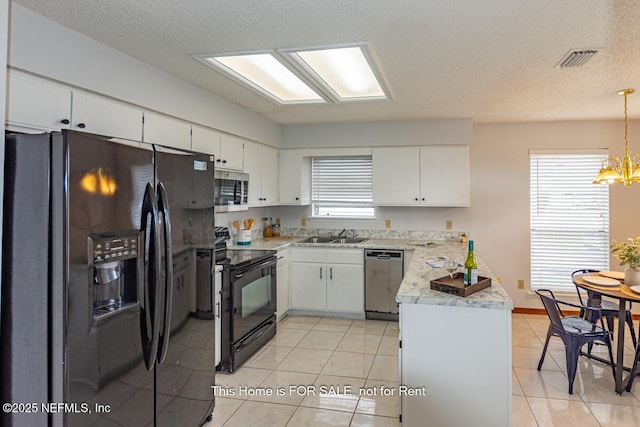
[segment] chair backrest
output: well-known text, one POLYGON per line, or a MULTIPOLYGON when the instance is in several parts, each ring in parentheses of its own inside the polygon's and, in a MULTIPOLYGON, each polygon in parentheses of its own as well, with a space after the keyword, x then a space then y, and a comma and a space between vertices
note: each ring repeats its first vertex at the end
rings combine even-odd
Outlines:
MULTIPOLYGON (((577 277, 594 273, 597 273, 601 270, 589 269, 581 269, 574 271, 571 275, 572 279, 575 285, 575 280, 573 280, 577 277)), ((583 296, 579 287, 576 285, 575 287, 577 292, 580 303, 585 302, 586 305, 587 297, 583 296)))
POLYGON ((557 304, 555 297, 552 291, 547 289, 539 289, 534 292, 540 297, 544 307, 552 324, 558 328, 563 329, 561 319, 562 315, 560 309, 557 304))

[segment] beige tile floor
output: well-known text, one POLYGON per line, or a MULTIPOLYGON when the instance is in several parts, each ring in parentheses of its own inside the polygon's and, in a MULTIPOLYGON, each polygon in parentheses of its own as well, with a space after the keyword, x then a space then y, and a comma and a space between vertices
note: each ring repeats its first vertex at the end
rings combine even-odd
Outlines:
MULTIPOLYGON (((401 426, 397 419, 400 409, 398 396, 360 395, 360 390, 371 392, 398 386, 398 351, 397 346, 398 326, 396 322, 291 316, 279 323, 277 336, 232 375, 218 374, 214 418, 206 427, 223 426, 313 427, 318 426, 401 426), (350 388, 350 394, 341 393, 346 385, 350 388), (322 390, 322 386, 334 388, 322 390)), ((567 393, 568 385, 563 345, 559 339, 553 338, 541 372, 536 370, 548 325, 547 316, 513 314, 513 426, 603 426, 640 426, 640 378, 631 393, 616 396, 611 370, 603 364, 581 357, 572 396, 567 393)), ((625 339, 625 358, 629 361, 633 355, 631 339, 625 339)), ((606 353, 606 348, 598 346, 593 351, 606 353)))

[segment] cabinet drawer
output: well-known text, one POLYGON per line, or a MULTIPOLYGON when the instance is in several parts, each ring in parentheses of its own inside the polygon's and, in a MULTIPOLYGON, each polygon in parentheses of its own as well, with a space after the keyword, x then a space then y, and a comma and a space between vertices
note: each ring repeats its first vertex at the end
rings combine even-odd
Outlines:
POLYGON ((291 252, 291 260, 294 262, 311 262, 326 263, 326 249, 308 248, 293 248, 291 252))
POLYGON ((355 264, 364 265, 364 254, 363 250, 357 249, 342 249, 337 248, 333 249, 328 249, 326 252, 326 262, 334 264, 355 264))

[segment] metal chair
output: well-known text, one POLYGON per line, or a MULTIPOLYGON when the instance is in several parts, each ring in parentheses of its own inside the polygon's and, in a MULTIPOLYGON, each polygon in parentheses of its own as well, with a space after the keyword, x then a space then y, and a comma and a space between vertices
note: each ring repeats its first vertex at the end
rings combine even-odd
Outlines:
MULTIPOLYGON (((630 392, 632 388, 634 380, 638 372, 640 361, 640 342, 635 347, 635 352, 634 361, 630 373, 626 389, 627 392, 630 392)), ((640 329, 640 324, 639 327, 640 329)))
POLYGON ((615 381, 615 372, 609 331, 605 329, 600 308, 594 307, 582 306, 561 301, 556 299, 552 291, 547 289, 540 289, 535 291, 541 300, 550 320, 546 339, 537 370, 541 371, 550 338, 554 336, 560 337, 565 346, 567 373, 569 381, 569 394, 573 394, 573 387, 580 350, 584 345, 599 340, 607 346, 613 375, 615 381), (575 316, 565 316, 559 305, 583 309, 587 312, 595 312, 595 318, 599 320, 600 326, 581 317, 575 316))
MULTIPOLYGON (((577 293, 582 305, 600 308, 602 315, 606 320, 608 330, 613 333, 615 323, 613 319, 619 317, 619 304, 609 300, 603 299, 601 294, 592 291, 585 299, 580 288, 576 286, 577 293)), ((631 309, 632 304, 630 302, 624 319, 628 326, 634 347, 638 344, 634 327, 631 309)), ((572 280, 581 276, 599 272, 599 270, 587 269, 582 269, 572 272, 572 280)), ((580 316, 585 317, 585 311, 581 309, 580 316)), ((586 319, 595 323, 598 319, 590 318, 586 319)), ((591 346, 589 346, 589 354, 591 351, 591 346)))

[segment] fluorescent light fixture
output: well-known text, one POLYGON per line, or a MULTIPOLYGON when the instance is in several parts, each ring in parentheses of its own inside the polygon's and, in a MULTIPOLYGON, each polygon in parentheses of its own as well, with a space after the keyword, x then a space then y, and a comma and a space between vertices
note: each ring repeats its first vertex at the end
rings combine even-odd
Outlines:
POLYGON ((379 82, 365 53, 364 46, 350 46, 346 47, 303 50, 284 50, 280 52, 287 54, 306 69, 314 74, 337 95, 339 101, 349 100, 386 99, 386 93, 379 82))
POLYGON ((326 102, 323 98, 270 53, 250 53, 244 54, 218 56, 212 55, 194 55, 195 58, 239 80, 246 85, 275 101, 282 104, 293 103, 318 102, 326 102))
POLYGON ((192 55, 195 59, 227 75, 278 104, 290 104, 382 100, 390 99, 379 78, 364 44, 346 46, 282 49, 275 51, 257 51, 236 53, 192 55))

